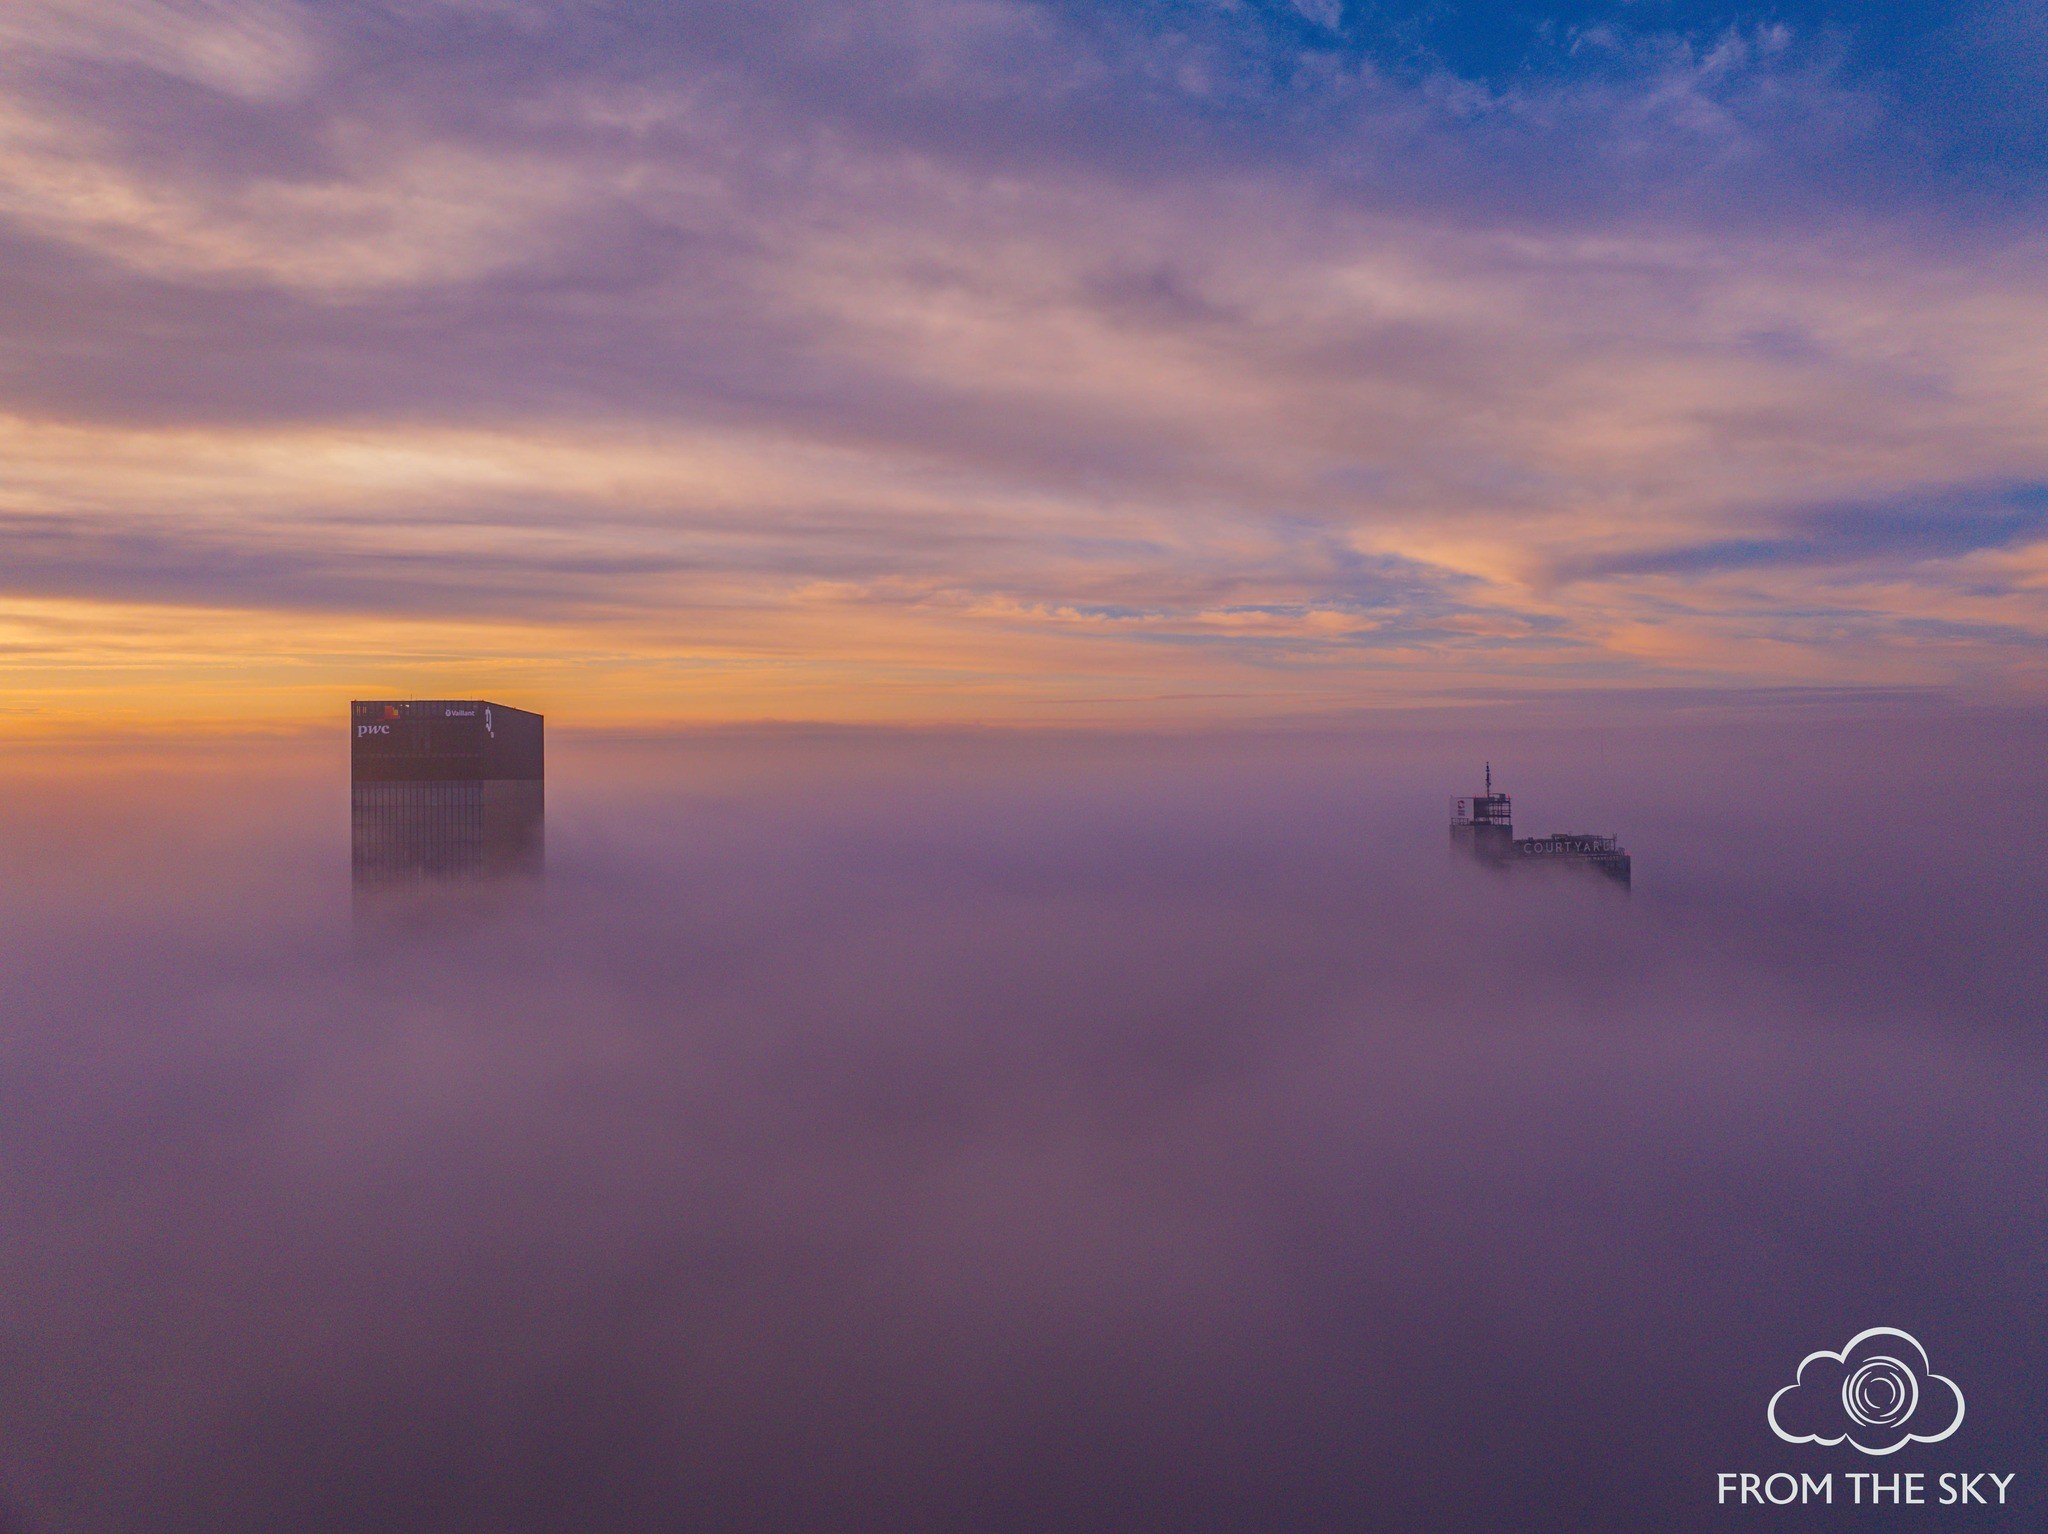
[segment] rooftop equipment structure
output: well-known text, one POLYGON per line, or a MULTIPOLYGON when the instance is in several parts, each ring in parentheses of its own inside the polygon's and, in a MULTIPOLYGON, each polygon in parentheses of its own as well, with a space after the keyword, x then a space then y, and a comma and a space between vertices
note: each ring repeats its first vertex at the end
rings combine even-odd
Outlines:
POLYGON ((1574 833, 1517 839, 1513 833, 1511 796, 1494 793, 1489 761, 1486 766, 1484 795, 1451 800, 1450 840, 1453 851, 1494 869, 1539 868, 1575 870, 1599 875, 1626 889, 1631 888, 1632 860, 1616 836, 1574 833))
POLYGON ((1510 795, 1493 793, 1490 762, 1485 771, 1485 794, 1476 797, 1454 799, 1451 803, 1451 842, 1454 849, 1485 863, 1504 863, 1513 856, 1512 808, 1510 795))

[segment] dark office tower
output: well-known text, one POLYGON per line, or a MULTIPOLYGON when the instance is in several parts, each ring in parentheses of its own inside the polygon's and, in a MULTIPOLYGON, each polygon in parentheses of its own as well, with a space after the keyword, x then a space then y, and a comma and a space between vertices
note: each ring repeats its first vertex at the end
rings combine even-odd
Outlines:
POLYGON ((537 714, 481 700, 361 701, 351 703, 353 872, 358 887, 539 873, 544 842, 544 720, 537 714))

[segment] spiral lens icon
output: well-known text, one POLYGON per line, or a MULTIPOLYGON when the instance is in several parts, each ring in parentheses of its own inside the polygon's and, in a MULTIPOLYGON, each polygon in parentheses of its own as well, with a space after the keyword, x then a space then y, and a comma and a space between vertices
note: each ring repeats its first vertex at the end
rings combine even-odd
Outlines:
POLYGON ((1852 1421, 1862 1426, 1884 1429, 1898 1426, 1911 1419, 1919 1401, 1919 1380, 1910 1367, 1895 1357, 1881 1355, 1866 1359, 1844 1381, 1841 1394, 1843 1406, 1852 1421))
POLYGON ((1846 1443, 1867 1455, 1889 1455, 1909 1443, 1938 1443, 1951 1437, 1964 1422, 1964 1393, 1954 1380, 1936 1371, 1919 1339, 1897 1328, 1881 1327, 1858 1332, 1840 1351, 1818 1350, 1801 1359, 1792 1382, 1773 1393, 1764 1413, 1772 1433, 1787 1443, 1831 1446, 1846 1443))

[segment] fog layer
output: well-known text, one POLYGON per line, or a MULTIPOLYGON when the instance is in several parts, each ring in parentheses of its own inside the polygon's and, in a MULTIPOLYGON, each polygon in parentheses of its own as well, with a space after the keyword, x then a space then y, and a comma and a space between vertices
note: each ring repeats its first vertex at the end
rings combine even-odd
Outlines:
POLYGON ((658 741, 555 737, 544 887, 446 891, 396 914, 350 907, 345 756, 334 742, 14 752, 0 776, 0 1521, 44 1531, 1047 1530, 1719 1528, 1718 1470, 2000 1470, 2035 1510, 2041 1483, 2044 1072, 2039 720, 1894 707, 1874 713, 1636 717, 1187 738, 757 733, 658 741), (1911 1330, 1971 1402, 1957 1438, 1878 1461, 1772 1438, 1763 1408, 1804 1356, 1876 1325, 1911 1330), (1521 832, 1619 831, 1637 860, 1636 895, 1459 868, 1445 854, 1445 798, 1472 791, 1489 754, 1521 832))

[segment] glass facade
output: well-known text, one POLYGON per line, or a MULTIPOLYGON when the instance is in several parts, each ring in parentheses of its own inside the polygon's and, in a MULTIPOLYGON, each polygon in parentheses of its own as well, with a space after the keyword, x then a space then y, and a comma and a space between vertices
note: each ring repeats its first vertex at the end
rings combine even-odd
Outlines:
POLYGON ((539 874, 544 860, 544 785, 537 781, 363 781, 352 785, 352 867, 357 885, 401 884, 421 881, 539 874))

